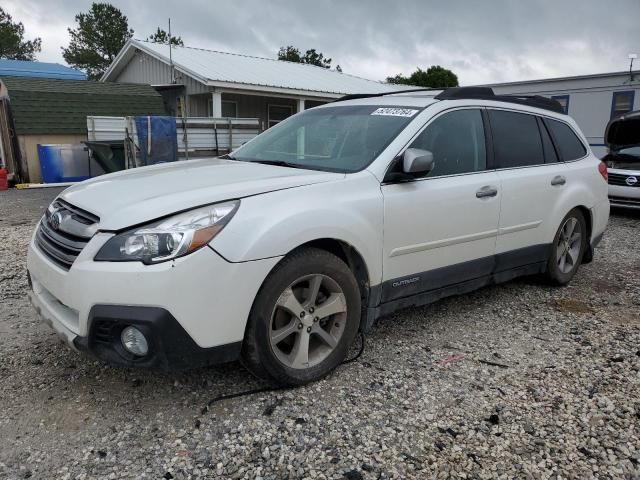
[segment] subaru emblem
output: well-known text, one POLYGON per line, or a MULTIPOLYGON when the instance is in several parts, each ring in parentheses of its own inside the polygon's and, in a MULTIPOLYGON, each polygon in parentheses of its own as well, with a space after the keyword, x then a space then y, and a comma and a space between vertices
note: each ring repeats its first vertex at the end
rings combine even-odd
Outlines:
POLYGON ((638 181, 637 177, 634 176, 630 176, 626 178, 625 183, 629 186, 634 186, 638 181))
POLYGON ((48 221, 50 226, 53 230, 58 230, 62 221, 62 214, 58 211, 54 211, 50 216, 48 221))

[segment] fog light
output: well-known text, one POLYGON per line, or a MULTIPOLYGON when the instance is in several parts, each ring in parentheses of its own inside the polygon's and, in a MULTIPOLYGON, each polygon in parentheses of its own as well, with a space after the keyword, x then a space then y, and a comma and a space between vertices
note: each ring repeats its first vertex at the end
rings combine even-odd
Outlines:
POLYGON ((121 341, 125 349, 129 352, 137 356, 145 356, 148 352, 148 344, 144 335, 136 327, 128 326, 121 332, 121 341))

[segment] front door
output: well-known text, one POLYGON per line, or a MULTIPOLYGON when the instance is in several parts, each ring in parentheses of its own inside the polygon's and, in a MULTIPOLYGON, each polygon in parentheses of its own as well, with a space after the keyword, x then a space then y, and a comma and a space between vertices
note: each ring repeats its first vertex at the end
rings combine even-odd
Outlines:
POLYGON ((497 172, 486 170, 487 160, 485 132, 481 110, 472 108, 444 112, 429 123, 408 147, 427 150, 433 152, 435 167, 426 177, 407 182, 382 185, 384 201, 383 302, 396 299, 489 275, 493 268, 501 192, 497 172))

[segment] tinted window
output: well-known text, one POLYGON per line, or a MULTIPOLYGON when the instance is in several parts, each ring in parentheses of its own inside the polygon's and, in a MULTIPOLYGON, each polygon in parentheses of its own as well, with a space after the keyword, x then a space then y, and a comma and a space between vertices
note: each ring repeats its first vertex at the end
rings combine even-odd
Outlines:
POLYGON ((560 96, 552 96, 551 98, 559 102, 565 114, 567 114, 569 110, 569 95, 564 95, 560 96))
POLYGON ((482 115, 480 110, 470 109, 463 109, 444 114, 436 119, 415 139, 409 148, 417 148, 431 151, 434 157, 435 165, 429 176, 438 176, 465 173, 483 170, 486 168, 486 149, 482 115))
POLYGON ((575 160, 582 157, 586 154, 586 150, 583 144, 569 126, 561 122, 545 119, 545 122, 548 126, 554 138, 556 144, 562 157, 562 160, 567 161, 575 160))
POLYGON ((494 153, 497 168, 505 168, 544 164, 544 157, 542 143, 535 116, 505 111, 489 110, 489 114, 494 145, 494 153))
POLYGON ((545 163, 554 163, 559 161, 559 159, 555 149, 551 138, 546 126, 545 126, 543 121, 539 118, 539 125, 543 146, 545 161, 545 163))

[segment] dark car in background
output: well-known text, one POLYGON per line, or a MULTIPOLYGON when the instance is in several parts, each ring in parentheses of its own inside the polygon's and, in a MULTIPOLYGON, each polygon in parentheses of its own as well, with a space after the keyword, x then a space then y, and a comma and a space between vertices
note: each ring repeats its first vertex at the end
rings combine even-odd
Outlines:
POLYGON ((620 116, 610 121, 605 132, 605 140, 610 152, 602 159, 608 167, 609 198, 612 206, 640 209, 640 109, 620 116))

